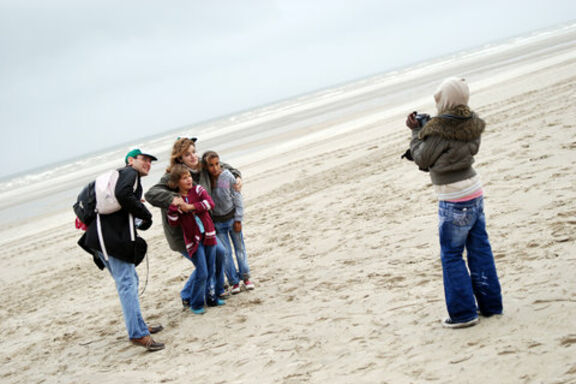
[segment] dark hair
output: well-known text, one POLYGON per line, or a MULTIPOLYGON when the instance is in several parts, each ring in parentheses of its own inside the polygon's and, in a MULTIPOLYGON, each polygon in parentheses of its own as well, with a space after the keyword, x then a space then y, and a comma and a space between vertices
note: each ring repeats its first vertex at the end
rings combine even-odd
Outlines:
POLYGON ((209 160, 210 160, 214 158, 218 158, 219 160, 220 156, 215 151, 209 150, 204 153, 202 157, 202 162, 204 166, 209 160))
POLYGON ((176 164, 171 167, 171 171, 169 174, 168 186, 172 189, 178 189, 179 182, 182 176, 187 174, 190 175, 190 172, 186 166, 182 164, 176 164))

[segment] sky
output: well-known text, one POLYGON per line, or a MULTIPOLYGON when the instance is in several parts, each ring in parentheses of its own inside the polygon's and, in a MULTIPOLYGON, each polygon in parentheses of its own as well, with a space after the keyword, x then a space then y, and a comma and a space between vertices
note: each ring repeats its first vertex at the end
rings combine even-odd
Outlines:
POLYGON ((549 0, 545 1, 413 1, 391 2, 379 0, 224 0, 217 1, 183 0, 0 0, 0 179, 23 172, 199 122, 361 78, 498 40, 576 20, 576 1, 549 0))

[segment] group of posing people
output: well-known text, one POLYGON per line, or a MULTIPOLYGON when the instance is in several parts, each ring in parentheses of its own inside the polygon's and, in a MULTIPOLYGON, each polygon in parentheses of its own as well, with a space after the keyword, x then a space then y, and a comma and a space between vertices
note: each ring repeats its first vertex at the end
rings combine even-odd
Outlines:
MULTIPOLYGON (((195 268, 180 293, 182 305, 196 315, 204 314, 207 307, 222 306, 229 295, 240 293, 242 288, 249 290, 255 289, 251 280, 242 230, 243 204, 241 192, 242 180, 239 171, 220 161, 219 155, 213 151, 204 152, 201 161, 196 153, 195 138, 178 138, 173 146, 169 166, 159 182, 146 192, 145 198, 152 205, 161 208, 164 233, 171 249, 181 254, 193 263, 195 268)), ((135 268, 141 259, 134 255, 139 252, 135 248, 136 228, 146 230, 152 225, 152 215, 141 200, 143 193, 140 178, 148 175, 152 162, 158 159, 154 156, 136 149, 129 152, 125 158, 126 167, 119 169, 119 175, 115 190, 116 197, 122 208, 119 212, 101 216, 87 227, 86 232, 79 242, 82 247, 92 254, 97 265, 102 269, 108 269, 115 281, 129 337, 133 344, 142 346, 151 352, 165 348, 163 343, 156 342, 150 335, 163 330, 162 325, 148 326, 142 317, 138 294, 138 276, 135 268), (105 253, 101 244, 105 243, 105 253)))
MULTIPOLYGON (((464 79, 448 78, 441 83, 434 95, 438 114, 432 117, 414 112, 407 116, 406 124, 412 131, 410 147, 405 156, 414 161, 421 170, 429 173, 439 201, 439 233, 445 297, 449 317, 442 321, 443 327, 460 328, 476 325, 480 316, 488 317, 502 314, 503 309, 500 285, 486 227, 482 185, 472 165, 479 148, 485 122, 468 107, 469 89, 464 79), (465 248, 467 257, 462 257, 465 248)), ((147 202, 162 209, 163 228, 171 249, 180 253, 194 264, 195 269, 181 292, 182 304, 196 314, 203 314, 206 306, 222 306, 228 293, 225 288, 225 275, 231 287, 231 293, 238 293, 242 283, 246 289, 253 289, 242 234, 242 208, 240 172, 220 162, 219 155, 212 151, 205 152, 200 162, 196 153, 195 139, 179 138, 174 144, 169 166, 165 175, 145 195, 147 202), (231 239, 239 266, 237 270, 232 257, 231 239)), ((126 155, 126 168, 121 169, 115 192, 123 210, 101 217, 109 256, 105 258, 97 238, 95 225, 90 225, 80 243, 86 249, 92 252, 98 265, 109 269, 115 280, 130 338, 134 344, 140 345, 151 351, 163 349, 165 344, 155 342, 150 335, 161 330, 162 326, 147 326, 142 318, 138 298, 138 277, 135 270, 134 250, 126 245, 135 234, 129 232, 133 225, 132 215, 142 220, 139 229, 147 229, 151 224, 151 214, 141 202, 142 192, 140 177, 148 175, 154 156, 135 150, 126 155)))

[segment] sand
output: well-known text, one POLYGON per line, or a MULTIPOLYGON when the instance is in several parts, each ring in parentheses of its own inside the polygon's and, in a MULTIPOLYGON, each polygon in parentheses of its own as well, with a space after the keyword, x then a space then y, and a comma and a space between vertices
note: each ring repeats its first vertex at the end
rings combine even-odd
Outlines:
MULTIPOLYGON (((153 208, 156 224, 143 235, 149 243, 149 280, 140 304, 148 323, 162 323, 166 330, 154 337, 168 346, 161 352, 149 353, 128 343, 116 290, 108 273, 98 271, 88 256, 75 245, 80 233, 73 228, 70 211, 11 228, 1 242, 0 305, 0 383, 398 383, 576 383, 576 74, 575 31, 537 42, 546 52, 530 55, 532 45, 522 48, 529 53, 468 58, 400 81, 398 87, 420 84, 395 101, 359 112, 351 110, 329 122, 310 127, 306 135, 297 130, 281 140, 271 136, 267 146, 235 160, 244 174, 245 237, 256 290, 232 296, 223 308, 210 308, 203 317, 182 311, 178 293, 192 269, 191 264, 168 249, 160 223, 159 210, 153 208), (404 125, 405 115, 413 110, 433 112, 432 93, 439 79, 451 74, 466 75, 472 88, 471 106, 488 122, 475 166, 484 184, 488 228, 503 289, 505 313, 502 317, 483 318, 476 327, 458 330, 442 329, 439 321, 446 316, 437 235, 437 204, 428 176, 400 156, 408 146, 409 131, 404 125)), ((342 100, 371 96, 370 87, 342 100)), ((147 279, 146 263, 138 267, 142 284, 147 279)))

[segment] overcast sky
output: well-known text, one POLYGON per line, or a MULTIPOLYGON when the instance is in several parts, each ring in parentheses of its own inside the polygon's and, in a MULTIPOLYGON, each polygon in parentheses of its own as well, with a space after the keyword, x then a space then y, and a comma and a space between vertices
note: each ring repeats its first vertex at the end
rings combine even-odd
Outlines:
POLYGON ((414 63, 419 61, 576 19, 576 1, 549 0, 545 1, 404 1, 391 5, 381 0, 223 0, 219 1, 181 0, 152 1, 144 0, 0 0, 0 81, 1 177, 77 156, 193 123, 414 63))

